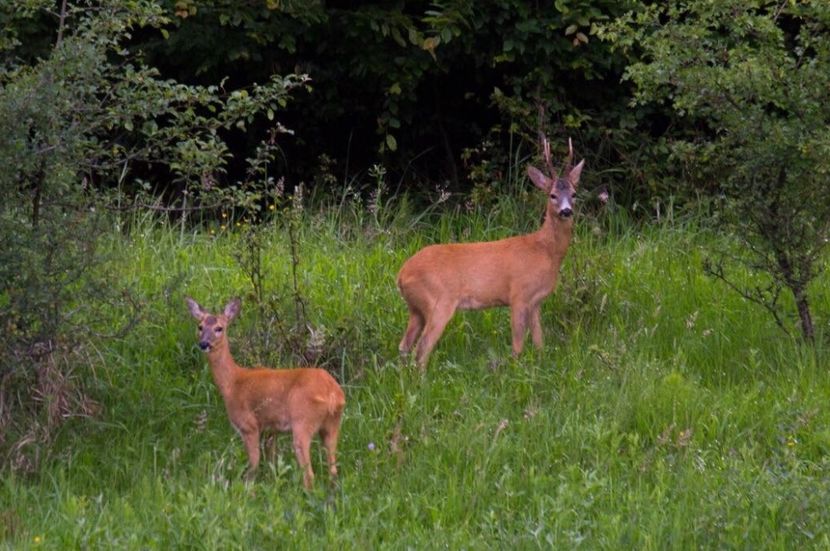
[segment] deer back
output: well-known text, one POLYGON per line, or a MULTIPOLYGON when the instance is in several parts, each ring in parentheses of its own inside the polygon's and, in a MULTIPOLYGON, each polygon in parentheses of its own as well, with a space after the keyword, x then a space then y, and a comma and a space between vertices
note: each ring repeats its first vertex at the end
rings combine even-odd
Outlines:
POLYGON ((533 183, 547 196, 545 218, 542 227, 536 232, 495 241, 431 245, 423 248, 405 262, 398 275, 398 286, 407 301, 424 309, 436 301, 454 300, 459 308, 475 309, 510 304, 515 296, 544 296, 554 290, 560 265, 569 245, 572 233, 574 196, 585 160, 574 167, 570 167, 571 152, 562 178, 550 162, 549 147, 545 139, 545 157, 550 176, 533 166, 528 166, 528 174, 533 183))

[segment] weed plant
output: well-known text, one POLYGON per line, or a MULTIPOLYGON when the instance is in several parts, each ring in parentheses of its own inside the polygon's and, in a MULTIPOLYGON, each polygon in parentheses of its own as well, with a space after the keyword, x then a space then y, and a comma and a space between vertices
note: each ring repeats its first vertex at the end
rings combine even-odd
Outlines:
POLYGON ((280 216, 260 228, 264 292, 275 298, 265 306, 291 330, 314 336, 296 346, 316 346, 315 361, 332 371, 344 386, 348 400, 339 449, 340 479, 329 485, 319 444, 312 448, 317 487, 306 493, 287 438, 277 438, 278 455, 262 465, 256 482, 244 484, 245 453, 226 416, 182 301, 187 293, 209 307, 219 307, 231 296, 243 297, 242 313, 229 338, 239 363, 284 366, 307 357, 274 342, 254 339, 259 321, 251 282, 237 260, 245 230, 207 226, 188 233, 149 218, 135 220, 130 231, 106 239, 116 261, 113 283, 144 291, 144 321, 127 339, 103 342, 88 375, 100 415, 66 423, 48 459, 33 475, 6 473, 0 489, 0 541, 5 548, 210 549, 560 549, 827 548, 830 544, 830 383, 828 379, 827 316, 830 311, 827 275, 815 282, 818 337, 812 347, 786 337, 765 313, 702 274, 703 249, 715 238, 693 218, 639 226, 619 211, 579 217, 558 290, 542 307, 547 345, 539 352, 531 346, 516 360, 510 356, 509 312, 505 309, 458 313, 447 328, 423 374, 396 353, 407 312, 394 284, 401 263, 425 243, 499 238, 536 228, 542 206, 518 193, 484 209, 443 203, 418 213, 406 199, 383 203, 372 212, 354 197, 303 211, 295 228, 299 279, 293 283, 291 246, 285 222, 280 216), (292 317, 294 294, 301 295, 307 311, 301 325, 292 317))

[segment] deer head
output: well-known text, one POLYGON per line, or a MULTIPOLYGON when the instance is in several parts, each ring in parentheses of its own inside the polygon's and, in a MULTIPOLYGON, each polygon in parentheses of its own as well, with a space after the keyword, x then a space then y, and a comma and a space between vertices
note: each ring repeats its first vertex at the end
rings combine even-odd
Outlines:
POLYGON ((528 166, 528 174, 535 185, 549 196, 549 209, 561 219, 569 219, 573 214, 573 203, 574 197, 584 163, 584 159, 572 168, 573 154, 572 142, 569 138, 569 151, 561 177, 552 162, 549 142, 546 137, 542 135, 543 154, 546 167, 550 176, 547 176, 534 166, 528 166))
POLYGON ((226 305, 222 314, 215 315, 203 309, 197 302, 190 298, 186 298, 187 305, 192 316, 199 322, 198 331, 198 341, 200 349, 206 352, 209 352, 217 348, 223 341, 226 342, 226 330, 228 325, 239 313, 241 306, 241 300, 238 298, 233 299, 226 305))

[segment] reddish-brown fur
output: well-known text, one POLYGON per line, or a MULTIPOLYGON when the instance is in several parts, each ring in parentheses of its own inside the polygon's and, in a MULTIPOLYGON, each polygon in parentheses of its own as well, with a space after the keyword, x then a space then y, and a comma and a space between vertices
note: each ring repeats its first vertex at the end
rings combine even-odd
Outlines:
POLYGON ((572 200, 585 160, 572 168, 568 160, 565 178, 559 178, 550 162, 549 149, 545 140, 545 157, 552 177, 547 177, 534 167, 528 166, 528 173, 533 183, 548 195, 545 218, 541 228, 533 233, 490 242, 433 245, 423 248, 404 263, 398 275, 397 284, 409 310, 409 322, 399 347, 402 353, 408 353, 417 341, 416 360, 421 368, 425 367, 430 353, 456 310, 509 306, 511 310, 512 346, 514 355, 521 354, 528 325, 535 346, 542 347, 543 339, 540 317, 540 307, 543 299, 555 290, 561 263, 566 254, 572 235, 572 200))
POLYGON ((345 404, 345 396, 340 386, 326 370, 316 368, 277 369, 240 367, 232 358, 225 329, 240 310, 240 299, 231 300, 225 308, 223 314, 210 314, 192 299, 186 298, 189 311, 199 322, 199 345, 206 353, 214 380, 223 398, 230 421, 239 433, 245 445, 249 461, 248 477, 252 477, 260 460, 260 434, 267 429, 292 433, 294 450, 299 464, 304 474, 304 486, 308 488, 312 487, 314 476, 310 461, 310 442, 315 434, 319 434, 326 450, 331 477, 338 475, 335 455, 342 414, 345 404))

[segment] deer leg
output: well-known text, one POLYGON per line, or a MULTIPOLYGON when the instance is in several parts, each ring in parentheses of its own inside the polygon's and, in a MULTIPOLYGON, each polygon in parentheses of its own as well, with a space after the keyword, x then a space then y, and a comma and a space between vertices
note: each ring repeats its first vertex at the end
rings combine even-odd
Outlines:
POLYGON ((424 318, 418 311, 410 307, 410 313, 407 328, 399 346, 399 351, 403 354, 408 353, 411 349, 424 327, 424 318))
POLYGON ((245 476, 246 480, 253 480, 260 460, 260 456, 259 439, 260 435, 259 431, 255 429, 251 429, 244 432, 240 431, 241 436, 247 452, 249 462, 249 466, 245 476))
POLYGON ((530 317, 530 325, 532 340, 535 347, 539 349, 543 348, 543 335, 541 323, 541 304, 538 304, 532 311, 530 317))
POLYGON ((310 458, 310 442, 311 438, 309 433, 304 427, 299 429, 295 428, 293 432, 293 445, 296 457, 300 467, 303 471, 303 484, 306 489, 311 489, 313 485, 314 475, 311 465, 310 458))
POLYGON ((445 303, 441 304, 437 304, 426 321, 426 325, 416 349, 416 360, 421 369, 425 369, 428 358, 431 352, 444 330, 447 324, 452 317, 455 311, 455 304, 451 303, 445 303))
POLYGON ((264 444, 264 450, 265 460, 269 462, 274 463, 276 460, 278 450, 277 447, 277 438, 276 434, 272 433, 268 433, 265 439, 264 444))
POLYGON ((513 355, 516 357, 520 355, 523 349, 524 339, 527 332, 527 327, 530 316, 530 310, 526 305, 514 303, 511 307, 512 346, 513 350, 513 355))
POLYGON ((320 434, 324 448, 326 449, 330 475, 333 478, 337 476, 336 456, 336 452, 339 429, 339 419, 338 419, 331 422, 319 432, 320 434))

